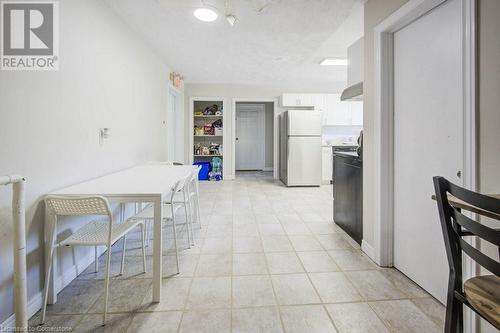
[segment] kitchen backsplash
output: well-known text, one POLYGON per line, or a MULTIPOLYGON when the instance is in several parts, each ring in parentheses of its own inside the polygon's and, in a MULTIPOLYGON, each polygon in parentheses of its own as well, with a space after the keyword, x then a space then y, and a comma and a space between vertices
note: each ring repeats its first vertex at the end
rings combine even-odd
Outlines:
POLYGON ((363 128, 362 126, 334 126, 330 127, 323 127, 322 137, 323 145, 329 145, 327 146, 336 145, 356 145, 358 136, 360 132, 363 128))

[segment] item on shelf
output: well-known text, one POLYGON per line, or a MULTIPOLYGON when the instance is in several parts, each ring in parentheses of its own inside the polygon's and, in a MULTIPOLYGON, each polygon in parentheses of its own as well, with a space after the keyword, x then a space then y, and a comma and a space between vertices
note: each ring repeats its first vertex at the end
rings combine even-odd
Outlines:
POLYGON ((218 136, 222 136, 223 134, 223 128, 221 127, 215 127, 214 130, 214 135, 218 136))
POLYGON ((212 142, 211 142, 209 147, 210 155, 219 155, 220 153, 220 144, 212 142))
POLYGON ((219 116, 222 115, 222 111, 220 110, 218 111, 217 112, 216 110, 215 115, 219 116))
POLYGON ((199 110, 200 111, 196 111, 194 112, 194 116, 203 116, 203 111, 199 110))
POLYGON ((218 181, 222 180, 222 159, 219 157, 213 157, 211 161, 211 170, 209 173, 209 180, 212 181, 218 181))
POLYGON ((195 125, 194 128, 194 135, 199 136, 204 135, 204 127, 198 126, 195 125))
POLYGON ((216 104, 213 105, 209 107, 206 107, 204 111, 203 112, 204 115, 216 115, 216 114, 219 110, 218 105, 216 104))
POLYGON ((214 135, 215 133, 214 128, 211 123, 206 123, 204 126, 204 135, 214 135))
POLYGON ((210 155, 210 151, 209 147, 205 146, 202 146, 201 153, 200 155, 210 155))
POLYGON ((209 180, 210 164, 210 162, 194 162, 193 165, 201 165, 201 169, 198 175, 198 179, 201 180, 209 180))
POLYGON ((194 155, 201 155, 202 151, 202 145, 199 143, 197 143, 194 147, 194 155))
POLYGON ((219 120, 214 121, 212 124, 213 127, 217 128, 221 128, 223 127, 223 123, 221 119, 217 119, 219 120))

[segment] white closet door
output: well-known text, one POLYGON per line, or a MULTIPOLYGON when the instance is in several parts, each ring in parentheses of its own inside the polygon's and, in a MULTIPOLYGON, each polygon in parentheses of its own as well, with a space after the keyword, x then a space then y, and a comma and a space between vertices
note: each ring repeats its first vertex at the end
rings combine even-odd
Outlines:
POLYGON ((445 303, 448 278, 448 267, 436 203, 430 198, 434 191, 431 177, 441 175, 458 184, 463 183, 457 176, 457 172, 463 168, 463 101, 462 78, 462 23, 461 0, 449 0, 394 34, 394 125, 395 129, 394 160, 394 266, 439 300, 445 303))
POLYGON ((236 137, 235 154, 236 152, 235 162, 236 170, 263 170, 265 166, 265 109, 263 105, 253 105, 245 106, 237 106, 236 121, 236 137))

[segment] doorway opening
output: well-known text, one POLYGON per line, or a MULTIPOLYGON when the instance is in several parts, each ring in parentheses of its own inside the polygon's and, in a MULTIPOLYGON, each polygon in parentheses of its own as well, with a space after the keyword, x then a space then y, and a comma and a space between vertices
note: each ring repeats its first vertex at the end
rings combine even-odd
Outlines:
POLYGON ((166 123, 166 134, 167 150, 166 155, 168 161, 184 162, 184 134, 182 130, 184 127, 184 111, 183 104, 184 98, 183 93, 174 87, 169 87, 168 92, 167 106, 166 123))
POLYGON ((240 177, 244 173, 257 171, 272 173, 274 165, 274 114, 275 102, 264 101, 246 102, 235 102, 235 125, 234 148, 234 164, 235 170, 240 177))

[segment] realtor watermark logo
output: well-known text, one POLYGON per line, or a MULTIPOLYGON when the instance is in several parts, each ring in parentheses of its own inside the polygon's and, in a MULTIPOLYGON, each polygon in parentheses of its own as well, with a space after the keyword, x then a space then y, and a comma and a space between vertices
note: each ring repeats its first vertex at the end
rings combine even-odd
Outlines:
POLYGON ((1 46, 0 51, 0 70, 58 70, 59 66, 59 10, 57 1, 0 1, 0 17, 1 21, 0 42, 1 46))

